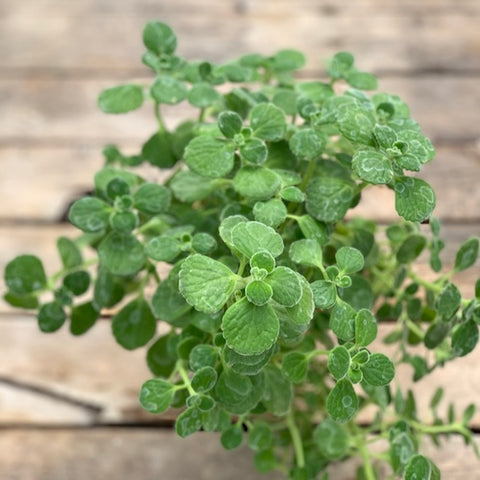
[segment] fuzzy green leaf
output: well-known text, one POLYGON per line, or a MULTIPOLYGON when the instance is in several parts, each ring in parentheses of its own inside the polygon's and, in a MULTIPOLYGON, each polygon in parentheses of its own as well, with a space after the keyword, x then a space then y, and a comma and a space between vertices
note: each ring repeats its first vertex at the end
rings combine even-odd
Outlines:
POLYGON ((233 245, 237 250, 248 258, 252 258, 255 253, 263 251, 269 252, 274 258, 279 256, 283 250, 283 241, 281 236, 272 228, 267 226, 262 223, 254 221, 246 222, 241 221, 231 229, 231 240, 233 245))
POLYGON ((300 352, 291 351, 286 354, 283 358, 282 365, 282 369, 285 376, 290 382, 295 383, 299 383, 303 382, 306 377, 308 368, 308 361, 307 356, 300 352))
POLYGON ((343 345, 339 345, 330 350, 328 354, 328 363, 327 361, 328 368, 333 377, 337 380, 345 377, 349 371, 351 360, 350 354, 347 349, 343 345))
POLYGON ((220 130, 227 138, 231 138, 233 139, 236 134, 240 133, 243 125, 243 121, 241 117, 236 112, 230 111, 223 111, 218 117, 218 125, 220 130))
POLYGON ((356 174, 363 180, 372 184, 389 184, 393 179, 393 170, 392 165, 389 159, 381 153, 371 150, 360 150, 354 154, 352 161, 352 167, 356 174))
POLYGON ((452 335, 452 348, 455 355, 460 357, 466 355, 472 351, 475 347, 478 342, 479 336, 478 327, 474 320, 471 319, 459 325, 454 331, 452 335))
POLYGON ((171 200, 171 193, 165 186, 154 183, 145 183, 133 194, 134 206, 140 211, 148 215, 155 215, 164 212, 169 208, 171 200))
POLYGON ((430 216, 436 204, 436 197, 430 185, 421 179, 409 177, 403 177, 395 183, 395 207, 398 214, 406 220, 414 222, 421 222, 430 216))
POLYGON ((462 298, 461 294, 457 287, 454 284, 449 282, 443 289, 438 296, 436 300, 436 308, 438 313, 442 316, 443 320, 448 321, 450 320, 460 307, 462 298))
POLYGON ((171 54, 176 50, 177 40, 175 34, 169 26, 161 22, 152 21, 147 23, 143 31, 143 40, 145 47, 158 55, 165 54, 171 54))
POLYGON ((335 256, 338 266, 343 273, 349 274, 354 273, 359 271, 363 269, 364 263, 364 258, 361 252, 357 249, 353 247, 342 247, 336 252, 335 256))
POLYGON ((289 254, 290 259, 294 262, 301 265, 317 267, 323 267, 323 253, 320 244, 316 240, 310 239, 304 239, 293 242, 290 247, 289 254))
POLYGON ((326 142, 324 136, 318 131, 310 128, 306 128, 297 131, 289 140, 289 145, 292 152, 299 158, 313 161, 315 159, 319 157, 322 153, 326 142))
POLYGON ((461 246, 456 255, 454 268, 457 272, 462 271, 472 266, 476 261, 478 257, 479 251, 479 245, 480 241, 477 237, 466 240, 461 246))
POLYGON ((367 346, 374 341, 377 335, 378 328, 376 319, 373 315, 370 310, 365 309, 361 309, 357 314, 355 318, 355 343, 359 346, 367 346))
POLYGON ((173 77, 168 75, 159 75, 156 79, 151 88, 151 94, 153 98, 157 103, 164 104, 174 105, 182 101, 186 98, 188 91, 187 85, 184 82, 180 81, 173 77))
POLYGON ((62 306, 58 302, 54 301, 42 305, 39 310, 37 320, 38 318, 38 325, 40 330, 45 333, 49 333, 54 332, 61 328, 65 322, 66 318, 66 314, 62 306))
POLYGON ((267 200, 274 196, 281 188, 281 178, 274 171, 267 168, 250 166, 240 168, 233 179, 233 187, 240 195, 258 200, 267 200))
POLYGON ((317 308, 327 309, 331 308, 335 305, 337 293, 335 284, 332 281, 318 280, 310 284, 313 294, 314 301, 317 308))
POLYGON ((334 334, 340 339, 346 341, 354 340, 355 330, 354 326, 356 313, 354 309, 349 305, 347 303, 341 302, 334 307, 331 313, 329 325, 334 334))
POLYGON ((287 125, 283 111, 279 108, 272 104, 266 103, 261 103, 252 108, 250 115, 250 124, 255 136, 268 141, 279 141, 284 137, 287 125))
POLYGON ((93 233, 103 230, 107 227, 110 214, 112 209, 106 202, 94 197, 85 197, 76 201, 70 208, 68 216, 71 223, 78 228, 87 233, 93 233))
POLYGON ((204 82, 195 84, 189 92, 187 96, 188 100, 192 105, 202 109, 206 108, 214 104, 221 98, 220 94, 209 84, 204 82))
POLYGON ((110 88, 102 91, 99 96, 98 101, 98 105, 103 112, 113 114, 127 113, 128 112, 137 109, 142 106, 144 98, 142 86, 130 84, 128 85, 123 85, 110 88))
POLYGON ((283 416, 289 411, 293 396, 293 387, 291 383, 280 369, 271 364, 264 368, 265 380, 265 391, 262 402, 270 413, 277 416, 283 416))
POLYGON ((265 282, 273 289, 273 300, 286 307, 292 307, 298 304, 302 296, 302 289, 298 274, 289 268, 287 267, 279 266, 272 271, 265 279, 265 282))
POLYGON ((241 157, 245 160, 255 165, 259 165, 265 162, 267 158, 268 154, 268 150, 266 145, 264 141, 254 137, 252 138, 246 139, 244 144, 239 149, 241 157))
POLYGON ((344 428, 334 421, 330 419, 326 419, 317 426, 313 434, 314 440, 322 455, 331 460, 337 460, 345 456, 349 449, 349 437, 347 432, 344 428))
POLYGON ((265 304, 272 298, 273 292, 272 287, 267 283, 261 280, 253 280, 246 286, 245 290, 245 294, 248 300, 255 305, 260 306, 265 304))
POLYGON ((376 353, 371 355, 367 363, 361 366, 364 380, 372 386, 384 386, 389 384, 394 377, 395 373, 395 367, 391 360, 383 354, 379 353, 376 353))
POLYGON ((121 233, 113 231, 100 243, 98 251, 101 266, 114 275, 126 276, 135 274, 142 269, 145 264, 146 258, 143 245, 138 241, 134 235, 126 233, 121 233))
POLYGON ((165 412, 170 406, 173 400, 175 391, 172 384, 162 379, 155 378, 147 381, 142 386, 140 394, 140 403, 144 409, 151 413, 158 414, 165 412))
POLYGON ((281 200, 277 199, 272 199, 266 202, 256 202, 253 208, 253 213, 255 220, 265 224, 266 225, 275 228, 281 225, 285 220, 287 216, 287 209, 285 205, 281 200))
POLYGON ((82 255, 80 250, 75 242, 65 237, 59 237, 57 241, 57 247, 63 266, 67 269, 73 268, 78 266, 82 264, 82 255))
POLYGON ((326 402, 326 408, 328 413, 333 420, 339 423, 345 423, 353 417, 357 411, 358 407, 358 398, 355 393, 352 383, 348 379, 344 378, 337 382, 333 389, 328 394, 326 402))
POLYGON ((22 255, 15 258, 7 264, 4 274, 5 282, 10 292, 16 295, 22 296, 42 289, 47 285, 47 280, 43 265, 41 261, 38 257, 31 255, 22 255))

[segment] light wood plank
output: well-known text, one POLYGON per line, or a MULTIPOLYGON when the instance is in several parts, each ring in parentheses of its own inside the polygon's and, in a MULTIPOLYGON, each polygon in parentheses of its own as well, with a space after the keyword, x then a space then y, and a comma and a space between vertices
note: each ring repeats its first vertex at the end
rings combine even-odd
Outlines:
MULTIPOLYGON (((43 79, 21 78, 13 80, 0 79, 0 118, 5 119, 0 124, 0 145, 17 146, 34 144, 62 146, 80 144, 86 146, 119 142, 123 145, 138 145, 156 130, 151 104, 147 104, 139 110, 126 115, 105 115, 98 110, 96 105, 98 94, 102 89, 127 81, 149 84, 152 80, 147 77, 132 78, 128 80, 111 77, 103 80, 93 79, 43 79)), ((425 133, 435 141, 461 141, 477 139, 480 120, 480 93, 477 79, 447 75, 440 77, 429 75, 416 78, 380 78, 380 90, 400 95, 411 107, 412 115, 422 126, 425 133)), ((192 108, 184 101, 177 106, 164 109, 167 123, 171 126, 178 124, 180 120, 192 117, 192 108)))
POLYGON ((358 1, 351 0, 343 2, 303 0, 299 2, 268 0, 211 0, 203 2, 145 1, 106 2, 42 1, 29 0, 22 2, 9 2, 3 6, 0 24, 2 69, 28 68, 53 69, 59 68, 97 70, 135 68, 143 50, 140 39, 141 28, 148 19, 158 18, 171 24, 180 36, 180 53, 189 57, 221 60, 255 50, 267 53, 286 47, 299 48, 308 52, 310 66, 318 65, 318 52, 324 58, 339 50, 351 50, 360 57, 362 68, 381 70, 456 69, 478 70, 480 66, 477 29, 480 13, 477 2, 472 0, 459 2, 452 0, 437 2, 358 1))
MULTIPOLYGON (((160 477, 165 480, 189 479, 204 480, 280 480, 285 477, 275 472, 263 475, 257 474, 252 465, 252 453, 245 448, 235 451, 226 451, 221 448, 217 434, 200 433, 182 440, 171 431, 136 429, 102 429, 90 430, 3 430, 0 439, 0 473, 5 480, 29 479, 42 480, 83 480, 87 478, 101 478, 107 480, 119 478, 134 478, 138 480, 147 480, 160 477)), ((445 479, 452 480, 462 480, 473 477, 479 469, 479 462, 470 448, 465 446, 460 438, 452 437, 437 450, 428 443, 421 449, 439 466, 445 479)), ((328 469, 335 480, 352 480, 359 462, 356 458, 345 462, 334 464, 328 469)))
MULTIPOLYGON (((77 143, 71 146, 45 147, 0 147, 0 162, 2 166, 2 174, 0 178, 0 219, 12 221, 58 221, 63 217, 71 202, 92 189, 94 173, 104 165, 99 146, 89 142, 85 144, 77 143)), ((477 187, 480 180, 480 148, 475 144, 460 146, 440 144, 434 161, 424 167, 420 176, 430 182, 437 194, 437 204, 435 215, 444 220, 469 221, 479 219, 480 191, 477 187)), ((393 192, 384 187, 373 187, 364 192, 361 204, 351 213, 378 219, 382 221, 390 221, 396 218, 393 192)), ((170 173, 151 168, 143 168, 137 171, 150 181, 160 181, 170 173)), ((135 152, 135 144, 126 144, 125 152, 135 152)))
MULTIPOLYGON (((3 359, 0 368, 0 403, 1 407, 0 424, 42 425, 59 424, 87 425, 93 423, 151 422, 174 418, 176 411, 171 411, 160 417, 150 415, 141 409, 138 402, 138 393, 143 382, 151 377, 144 360, 145 349, 141 348, 132 352, 126 351, 116 344, 111 334, 109 320, 100 320, 86 335, 76 338, 71 336, 66 327, 53 334, 42 334, 38 331, 35 319, 26 315, 1 315, 0 320, 0 349, 3 359)), ((440 411, 446 413, 448 402, 454 402, 460 412, 470 403, 478 402, 477 386, 480 382, 480 373, 477 367, 480 360, 480 348, 473 352, 437 370, 416 384, 412 383, 412 369, 404 364, 399 367, 395 381, 404 390, 411 387, 416 394, 420 418, 431 421, 428 404, 437 386, 447 387, 440 411)), ((379 339, 372 347, 372 351, 393 353, 392 347, 384 347, 380 341, 395 327, 383 323, 380 327, 379 339)), ((371 421, 375 412, 370 409, 361 413, 360 420, 364 422, 371 421)), ((477 411, 471 425, 480 426, 480 412, 477 411)), ((166 331, 166 324, 159 323, 159 330, 166 331)))

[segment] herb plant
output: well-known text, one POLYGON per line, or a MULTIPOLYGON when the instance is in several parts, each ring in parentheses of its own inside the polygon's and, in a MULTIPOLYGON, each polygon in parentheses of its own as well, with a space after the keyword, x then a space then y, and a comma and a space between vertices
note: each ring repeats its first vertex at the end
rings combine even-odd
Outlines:
POLYGON ((178 407, 175 429, 182 438, 200 430, 221 432, 222 447, 233 450, 245 442, 255 452, 254 461, 258 471, 281 470, 290 480, 326 479, 329 463, 356 455, 362 459, 356 478, 371 480, 380 478, 439 479, 439 469, 421 453, 421 438, 426 435, 438 442, 440 433, 459 433, 469 444, 473 437, 467 425, 475 410, 473 405, 459 416, 451 405, 446 419, 437 412, 443 389, 431 393, 432 424, 418 417, 414 395, 394 381, 396 364, 410 363, 417 381, 443 364, 472 351, 477 344, 480 315, 480 281, 473 299, 463 298, 450 276, 473 266, 479 255, 479 238, 470 238, 458 249, 452 270, 442 268, 440 226, 432 215, 436 197, 430 185, 412 174, 434 158, 434 150, 400 97, 386 93, 364 94, 378 86, 375 76, 356 69, 352 55, 341 51, 328 62, 328 82, 298 80, 305 58, 299 51, 283 50, 269 57, 254 53, 220 65, 188 61, 176 55, 176 35, 166 24, 151 21, 144 29, 143 40, 147 50, 142 59, 155 75, 152 85, 126 84, 103 90, 97 103, 106 114, 126 113, 150 103, 159 126, 136 155, 127 155, 114 145, 104 147, 105 165, 95 176, 95 193, 73 202, 68 220, 84 233, 74 239, 60 237, 57 245, 63 268, 49 277, 37 256, 21 255, 6 265, 6 301, 16 307, 37 309, 40 331, 55 332, 68 321, 73 336, 87 332, 106 309, 115 309, 111 324, 114 339, 127 350, 148 346, 146 359, 153 376, 141 387, 140 404, 155 415, 178 407), (363 191, 370 187, 391 189, 400 220, 387 226, 354 215, 363 191), (170 131, 162 120, 164 105, 190 104, 192 117, 170 131), (145 180, 134 170, 145 162, 171 173, 164 185, 145 180), (422 254, 428 255, 436 280, 419 278, 412 263, 422 254), (385 340, 393 356, 382 353, 383 343, 377 340, 379 321, 395 326, 385 340), (367 406, 377 412, 368 426, 355 420, 367 406))

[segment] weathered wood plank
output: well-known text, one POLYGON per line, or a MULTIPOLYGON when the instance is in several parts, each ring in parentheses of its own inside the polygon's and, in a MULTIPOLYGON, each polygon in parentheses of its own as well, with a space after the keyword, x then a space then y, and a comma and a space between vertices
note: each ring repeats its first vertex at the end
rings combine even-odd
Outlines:
MULTIPOLYGON (((14 80, 0 79, 0 118, 5 119, 0 124, 0 145, 28 145, 32 143, 51 146, 69 145, 76 142, 88 146, 92 144, 119 142, 126 144, 135 144, 140 140, 145 141, 156 128, 151 106, 147 104, 139 110, 126 115, 105 115, 96 108, 98 93, 103 89, 126 81, 114 77, 106 80, 88 79, 82 80, 72 79, 56 80, 24 78, 14 80)), ((413 116, 433 140, 456 141, 472 140, 478 137, 477 125, 480 121, 480 94, 477 78, 429 75, 417 78, 381 78, 380 90, 400 95, 411 107, 413 116)), ((192 108, 184 102, 176 106, 165 109, 166 122, 171 126, 192 115, 192 108)), ((148 84, 152 80, 142 77, 127 80, 148 84)))
POLYGON ((360 57, 363 68, 379 70, 457 69, 464 70, 478 70, 480 44, 477 33, 480 10, 474 0, 458 2, 454 0, 420 2, 374 1, 347 1, 343 2, 303 0, 299 2, 245 0, 229 1, 211 0, 203 2, 145 1, 62 2, 29 0, 22 2, 9 2, 2 6, 0 51, 3 71, 21 68, 98 70, 134 68, 143 50, 140 39, 140 31, 147 19, 158 18, 171 24, 180 36, 180 53, 192 58, 207 58, 218 61, 255 50, 261 50, 267 53, 286 47, 299 48, 307 52, 311 66, 317 65, 319 51, 328 56, 339 50, 351 50, 360 57))
MULTIPOLYGON (((118 478, 134 478, 138 480, 147 480, 160 477, 165 480, 189 479, 204 480, 280 480, 284 477, 278 473, 260 474, 255 471, 252 465, 253 454, 245 448, 232 452, 221 449, 218 435, 200 433, 185 439, 178 438, 174 432, 160 430, 103 428, 91 430, 4 430, 0 436, 0 474, 3 480, 14 480, 35 478, 35 480, 83 480, 87 478, 101 478, 107 480, 118 478)), ((471 448, 465 446, 460 438, 453 437, 446 440, 438 450, 429 443, 422 447, 422 452, 427 453, 442 471, 442 477, 451 480, 462 480, 472 477, 479 469, 479 462, 471 448)), ((331 476, 337 480, 352 480, 359 462, 356 458, 345 462, 334 464, 329 469, 331 476)))
MULTIPOLYGON (((70 335, 67 326, 54 334, 46 335, 38 331, 35 319, 29 316, 1 315, 0 320, 0 349, 3 359, 0 368, 0 402, 1 406, 0 424, 42 425, 57 424, 86 425, 96 423, 152 422, 174 417, 175 412, 171 411, 160 417, 155 417, 142 410, 138 402, 138 392, 143 382, 151 377, 144 360, 145 349, 139 349, 132 352, 126 351, 116 344, 111 334, 109 320, 101 320, 84 336, 76 338, 70 335)), ((448 364, 442 369, 438 369, 418 383, 413 385, 411 367, 404 365, 399 366, 395 382, 403 389, 412 388, 416 394, 420 419, 430 420, 428 405, 432 394, 438 386, 446 386, 446 392, 440 411, 446 412, 447 403, 453 401, 461 412, 470 403, 478 401, 477 386, 480 382, 480 373, 477 367, 480 360, 480 348, 469 355, 448 364)), ((380 342, 394 327, 383 323, 380 328, 379 340, 372 348, 373 352, 386 350, 380 342)), ((366 423, 372 419, 373 411, 362 412, 360 419, 366 423)), ((480 427, 480 412, 477 412, 471 424, 480 427)), ((159 324, 159 329, 165 330, 166 325, 159 324)))
MULTIPOLYGON (((100 147, 89 142, 84 144, 80 142, 69 146, 47 147, 30 146, 20 147, 0 147, 0 162, 2 166, 2 174, 0 178, 0 219, 12 221, 25 220, 46 221, 58 221, 65 212, 70 202, 92 189, 94 173, 103 165, 100 147)), ((472 143, 460 146, 440 144, 437 150, 437 158, 422 170, 421 177, 431 183, 437 193, 437 205, 435 214, 444 220, 469 221, 479 219, 480 191, 477 187, 480 180, 480 147, 472 143)), ((385 221, 395 218, 393 193, 386 188, 376 187, 365 191, 360 205, 353 214, 369 216, 385 221)), ((152 168, 143 168, 138 172, 150 180, 159 181, 170 173, 152 168)), ((125 145, 125 152, 135 152, 135 145, 125 145)))

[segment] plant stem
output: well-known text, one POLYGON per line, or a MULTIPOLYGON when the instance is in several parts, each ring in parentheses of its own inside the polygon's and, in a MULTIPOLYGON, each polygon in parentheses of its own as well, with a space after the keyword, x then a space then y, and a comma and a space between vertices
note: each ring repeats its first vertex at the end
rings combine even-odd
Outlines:
POLYGON ((297 426, 295 422, 292 410, 291 409, 286 417, 286 421, 291 437, 293 443, 296 461, 298 467, 302 469, 305 465, 305 460, 302 440, 297 426))
POLYGON ((155 103, 155 109, 154 107, 155 116, 157 120, 158 125, 158 129, 159 133, 162 133, 166 131, 166 127, 162 117, 160 109, 160 105, 159 103, 155 103))
POLYGON ((370 453, 366 447, 364 442, 364 438, 362 436, 357 445, 358 450, 362 458, 363 462, 364 471, 366 480, 376 480, 376 476, 371 462, 371 458, 370 453))
POLYGON ((427 434, 436 434, 459 433, 465 435, 469 435, 470 431, 466 427, 459 423, 455 423, 444 425, 425 425, 419 422, 410 419, 409 423, 412 428, 422 433, 427 434))
POLYGON ((314 173, 316 165, 316 161, 314 160, 310 160, 308 167, 308 168, 302 181, 299 187, 302 191, 304 191, 306 187, 314 173))
POLYGON ((191 384, 190 379, 186 370, 184 366, 182 361, 178 361, 177 364, 177 370, 181 377, 184 382, 185 386, 187 389, 190 395, 196 395, 196 391, 192 388, 191 384))

